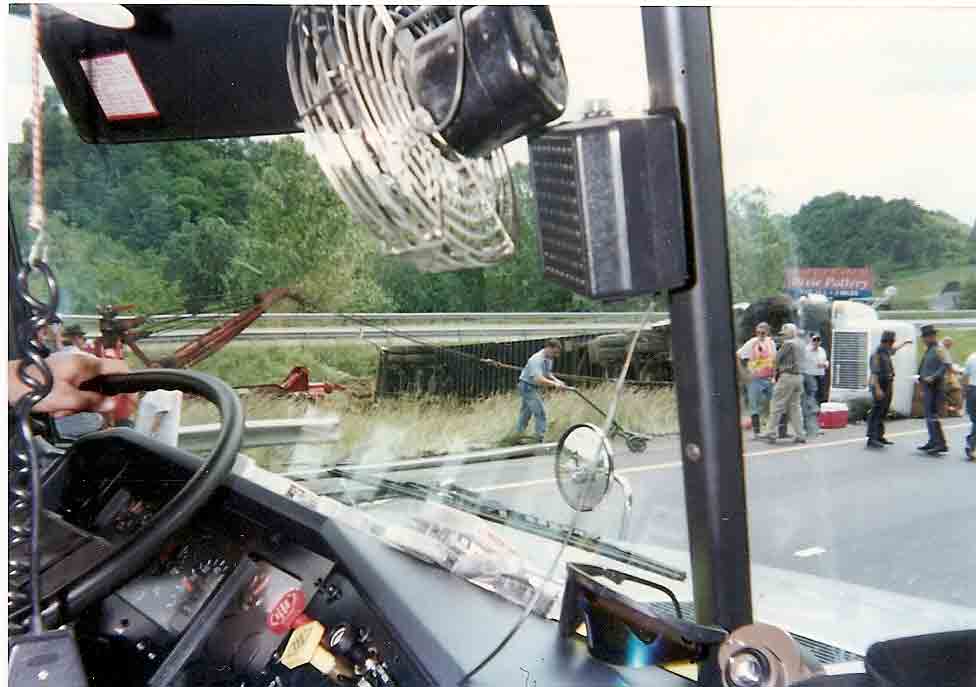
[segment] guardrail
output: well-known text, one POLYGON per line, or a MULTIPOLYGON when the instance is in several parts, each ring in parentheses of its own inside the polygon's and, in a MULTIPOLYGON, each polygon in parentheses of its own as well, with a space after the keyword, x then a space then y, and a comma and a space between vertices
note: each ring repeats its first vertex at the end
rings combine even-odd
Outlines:
MULTIPOLYGON (((633 327, 636 323, 618 322, 614 323, 541 324, 483 326, 469 325, 434 327, 397 327, 395 335, 367 327, 347 328, 305 328, 301 327, 281 328, 251 328, 237 335, 234 341, 290 341, 339 340, 394 341, 406 344, 409 340, 471 342, 476 341, 536 339, 581 334, 601 334, 633 327)), ((140 345, 186 342, 204 334, 206 330, 179 330, 166 332, 140 339, 140 345)))
MULTIPOLYGON (((491 326, 471 324, 417 327, 396 326, 395 333, 388 333, 365 325, 354 327, 291 327, 287 328, 253 327, 236 336, 234 341, 320 341, 333 340, 356 341, 405 341, 409 340, 471 342, 529 338, 533 339, 581 334, 600 334, 616 331, 623 331, 634 326, 637 322, 622 320, 596 322, 578 321, 574 323, 531 323, 491 326)), ((140 340, 140 345, 180 343, 195 339, 208 331, 201 329, 189 329, 163 332, 140 340)), ((924 324, 932 324, 941 329, 976 329, 976 318, 970 319, 928 319, 911 321, 917 328, 924 324)))
MULTIPOLYGON (((358 320, 367 320, 371 322, 463 321, 490 322, 516 322, 545 320, 638 321, 643 316, 643 312, 585 312, 459 313, 265 313, 261 318, 265 320, 341 322, 346 323, 358 320)), ((204 315, 185 314, 150 316, 148 321, 169 321, 220 320, 235 317, 238 313, 212 313, 204 315)), ((58 313, 61 320, 74 322, 99 321, 99 316, 95 315, 58 313)), ((666 312, 656 312, 651 315, 652 319, 665 319, 670 315, 666 312)), ((123 321, 134 319, 134 316, 120 316, 116 319, 123 321)))
MULTIPOLYGON (((439 321, 444 322, 471 322, 494 323, 539 321, 620 322, 640 321, 643 312, 511 312, 505 313, 479 312, 449 312, 445 313, 267 313, 262 316, 262 320, 329 322, 345 323, 366 320, 374 323, 439 321)), ((942 321, 967 320, 976 319, 976 310, 938 311, 923 311, 913 310, 899 311, 891 310, 878 313, 884 319, 906 319, 921 321, 930 318, 942 321)), ((214 313, 205 315, 184 314, 152 316, 149 321, 171 321, 220 320, 234 318, 238 313, 214 313)), ((95 315, 61 313, 60 318, 65 321, 80 322, 97 322, 99 317, 95 315)), ((668 319, 669 312, 655 312, 650 316, 654 320, 668 319)), ((118 320, 134 319, 129 316, 119 316, 118 320)))
MULTIPOLYGON (((339 437, 338 428, 339 420, 330 418, 301 418, 281 420, 246 420, 241 448, 254 448, 300 444, 319 444, 336 442, 339 437)), ((221 427, 219 423, 212 424, 180 426, 178 444, 181 449, 192 451, 211 450, 216 443, 221 427)))

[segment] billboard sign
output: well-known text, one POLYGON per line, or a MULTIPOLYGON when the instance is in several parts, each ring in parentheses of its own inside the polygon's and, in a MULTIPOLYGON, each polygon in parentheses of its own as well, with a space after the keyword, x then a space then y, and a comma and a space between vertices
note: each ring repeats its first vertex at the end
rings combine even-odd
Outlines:
POLYGON ((821 294, 833 299, 870 298, 873 292, 873 273, 871 267, 849 268, 817 268, 804 267, 800 268, 787 268, 785 274, 785 289, 793 298, 808 294, 821 294))

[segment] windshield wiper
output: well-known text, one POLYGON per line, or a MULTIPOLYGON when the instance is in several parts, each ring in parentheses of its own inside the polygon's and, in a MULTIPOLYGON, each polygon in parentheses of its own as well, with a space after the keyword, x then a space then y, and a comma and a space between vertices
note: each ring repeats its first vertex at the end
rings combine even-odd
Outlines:
POLYGON ((453 484, 427 484, 411 481, 401 482, 352 472, 335 468, 328 471, 330 476, 354 481, 371 487, 360 496, 344 489, 324 494, 350 505, 372 502, 393 496, 403 496, 420 500, 435 501, 490 521, 502 524, 561 543, 568 538, 568 545, 677 581, 687 580, 686 572, 629 551, 578 528, 571 529, 567 526, 532 514, 519 511, 494 500, 486 499, 479 493, 453 484))

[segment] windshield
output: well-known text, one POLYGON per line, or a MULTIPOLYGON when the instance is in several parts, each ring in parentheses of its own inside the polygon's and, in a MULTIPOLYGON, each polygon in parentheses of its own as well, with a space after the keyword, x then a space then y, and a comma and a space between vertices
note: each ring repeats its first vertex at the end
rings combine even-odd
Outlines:
MULTIPOLYGON (((152 364, 184 366, 217 375, 240 391, 251 427, 243 450, 261 468, 284 475, 324 499, 312 505, 513 602, 513 623, 525 605, 556 620, 567 562, 594 563, 664 584, 676 594, 688 618, 694 608, 668 297, 664 294, 607 302, 586 298, 542 276, 535 191, 524 138, 506 146, 507 189, 516 219, 511 258, 487 268, 432 273, 388 254, 319 166, 337 151, 315 147, 299 135, 106 146, 82 144, 49 77, 45 111, 45 195, 63 326, 50 332, 50 345, 124 356, 134 368, 152 364), (586 440, 573 465, 557 464, 558 444, 570 428, 588 424, 605 430, 612 469, 596 455, 604 440, 586 440), (648 320, 628 357, 633 334, 647 311, 648 320), (218 337, 200 338, 223 322, 218 337)), ((737 347, 709 362, 737 366, 742 434, 746 464, 753 602, 757 620, 785 627, 828 663, 856 658, 878 639, 976 626, 976 595, 968 579, 976 548, 970 529, 974 464, 963 462, 976 349, 976 205, 966 184, 976 152, 969 119, 976 104, 972 11, 901 9, 721 9, 712 13, 737 347)), ((621 115, 646 109, 648 93, 639 8, 554 8, 553 15, 571 90, 562 121, 577 121, 600 98, 621 115)), ((15 41, 9 71, 14 97, 8 118, 8 201, 25 245, 30 186, 28 29, 25 20, 8 16, 8 33, 15 41)), ((205 452, 216 416, 202 400, 156 398, 140 409, 146 431, 169 432, 185 447, 205 452)), ((69 419, 58 423, 65 437, 92 427, 69 419)))

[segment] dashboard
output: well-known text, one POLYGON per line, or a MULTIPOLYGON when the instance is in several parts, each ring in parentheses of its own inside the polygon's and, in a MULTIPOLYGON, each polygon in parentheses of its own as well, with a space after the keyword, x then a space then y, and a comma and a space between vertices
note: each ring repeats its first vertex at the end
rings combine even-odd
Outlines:
POLYGON ((386 625, 366 604, 346 575, 342 574, 332 560, 297 544, 235 510, 218 507, 169 542, 154 562, 108 599, 79 636, 124 659, 104 663, 112 666, 102 679, 118 678, 118 665, 127 665, 127 684, 164 684, 156 675, 177 675, 188 684, 283 685, 364 684, 417 685, 428 684, 411 661, 404 658, 386 625), (313 621, 323 626, 322 647, 337 660, 327 676, 309 662, 289 667, 281 662, 293 631, 313 621), (180 665, 164 664, 181 642, 185 642, 180 665), (209 624, 201 622, 207 614, 212 618, 209 624), (328 645, 338 633, 337 646, 328 645))
MULTIPOLYGON (((231 477, 185 529, 172 536, 153 559, 128 582, 86 613, 74 628, 93 685, 296 687, 329 685, 371 687, 456 684, 493 649, 521 615, 521 609, 455 576, 396 551, 369 536, 336 523, 316 509, 316 494, 241 457, 231 477)), ((56 497, 46 502, 58 504, 67 524, 112 544, 138 534, 138 528, 175 494, 201 462, 190 454, 175 449, 162 460, 139 448, 144 440, 128 430, 113 430, 78 441, 56 497)), ((614 668, 589 658, 584 641, 560 640, 555 622, 532 616, 502 653, 470 682, 471 686, 524 684, 651 685, 689 685, 689 680, 660 669, 614 668)))

